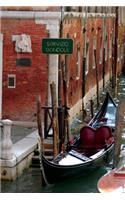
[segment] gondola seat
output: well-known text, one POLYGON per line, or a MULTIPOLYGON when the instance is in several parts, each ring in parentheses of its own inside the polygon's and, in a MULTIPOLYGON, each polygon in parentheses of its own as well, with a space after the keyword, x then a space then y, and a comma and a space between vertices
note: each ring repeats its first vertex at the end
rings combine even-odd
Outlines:
POLYGON ((96 130, 95 139, 95 144, 98 146, 105 146, 106 144, 110 139, 111 137, 112 139, 112 132, 110 127, 106 126, 102 126, 100 127, 96 130))
POLYGON ((94 147, 95 141, 95 131, 97 131, 93 128, 88 126, 84 126, 80 131, 80 147, 88 148, 86 147, 90 148, 94 147))
POLYGON ((106 147, 106 142, 107 144, 109 140, 112 141, 111 139, 112 137, 112 132, 110 127, 106 126, 102 126, 96 129, 93 128, 88 126, 85 126, 81 129, 80 134, 80 143, 79 148, 86 149, 101 149, 106 147))

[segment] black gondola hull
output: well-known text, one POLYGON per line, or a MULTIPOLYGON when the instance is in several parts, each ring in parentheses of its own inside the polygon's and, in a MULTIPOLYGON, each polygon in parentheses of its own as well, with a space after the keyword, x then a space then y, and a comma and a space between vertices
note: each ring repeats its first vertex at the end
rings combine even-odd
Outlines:
POLYGON ((44 169, 44 172, 48 182, 51 183, 63 181, 72 177, 74 177, 72 178, 78 177, 82 175, 83 176, 98 168, 108 164, 111 160, 113 155, 113 152, 114 144, 101 155, 96 159, 94 159, 88 162, 82 164, 74 165, 63 166, 63 165, 56 164, 47 160, 43 155, 42 158, 42 165, 44 169))
MULTIPOLYGON (((112 143, 106 146, 106 148, 103 148, 102 151, 100 150, 101 153, 96 157, 96 156, 92 158, 87 161, 83 162, 79 164, 69 164, 63 165, 55 162, 55 159, 51 162, 47 160, 44 156, 45 155, 41 155, 41 170, 44 175, 49 183, 51 183, 63 181, 72 177, 84 176, 85 175, 91 171, 98 168, 108 164, 111 160, 113 156, 114 144, 114 142, 112 142, 112 143)), ((101 109, 98 112, 94 117, 89 123, 88 125, 93 128, 96 128, 102 126, 103 124, 107 126, 110 126, 114 131, 115 125, 115 120, 116 106, 108 92, 106 96, 106 97, 101 109), (108 117, 108 119, 105 124, 105 122, 101 122, 100 119, 105 117, 108 117)), ((73 146, 76 147, 79 145, 79 141, 80 137, 78 137, 75 141, 73 145, 70 146, 71 150, 73 146)), ((69 153, 70 149, 66 152, 69 153)), ((94 152, 93 155, 95 155, 94 152)))

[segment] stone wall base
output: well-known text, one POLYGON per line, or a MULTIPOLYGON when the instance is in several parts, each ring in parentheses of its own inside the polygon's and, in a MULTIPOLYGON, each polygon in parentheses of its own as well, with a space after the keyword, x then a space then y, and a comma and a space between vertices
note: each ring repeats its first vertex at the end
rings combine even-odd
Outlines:
MULTIPOLYGON (((11 167, 5 166, 1 166, 1 180, 6 180, 13 181, 15 180, 22 175, 23 171, 28 168, 29 168, 30 165, 32 161, 32 156, 33 158, 34 153, 30 153, 30 154, 18 163, 15 165, 11 167)), ((10 160, 8 161, 13 163, 14 161, 15 160, 10 160)), ((3 160, 0 161, 3 162, 3 160)))

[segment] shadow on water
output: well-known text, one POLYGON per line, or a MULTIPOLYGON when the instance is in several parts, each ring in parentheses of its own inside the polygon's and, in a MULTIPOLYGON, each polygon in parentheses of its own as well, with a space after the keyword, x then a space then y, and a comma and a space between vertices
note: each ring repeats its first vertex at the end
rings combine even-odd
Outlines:
POLYGON ((42 184, 41 179, 41 174, 39 169, 37 168, 30 168, 24 172, 22 176, 18 179, 10 183, 9 181, 2 181, 1 190, 2 193, 98 193, 97 187, 97 183, 100 177, 107 172, 105 168, 103 167, 90 173, 85 176, 83 176, 62 182, 63 183, 55 183, 57 184, 50 185, 43 187, 40 185, 42 184))
POLYGON ((46 193, 50 192, 55 193, 98 193, 97 184, 98 180, 102 175, 106 173, 106 169, 102 168, 101 168, 97 170, 96 170, 92 173, 88 174, 85 176, 83 176, 69 180, 65 181, 61 183, 57 183, 54 185, 50 187, 51 186, 48 186, 42 189, 42 192, 46 193))

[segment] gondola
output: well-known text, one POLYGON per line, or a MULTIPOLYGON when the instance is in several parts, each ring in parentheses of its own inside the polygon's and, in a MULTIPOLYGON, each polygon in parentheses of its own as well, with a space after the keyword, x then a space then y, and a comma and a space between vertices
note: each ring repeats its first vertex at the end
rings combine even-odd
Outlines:
POLYGON ((66 152, 62 152, 58 155, 51 161, 47 160, 43 154, 42 152, 41 156, 41 170, 48 183, 51 183, 63 181, 66 179, 83 175, 89 172, 94 170, 99 167, 103 166, 107 164, 111 161, 113 155, 114 141, 115 118, 116 112, 116 105, 109 93, 107 91, 106 96, 104 102, 101 108, 94 117, 88 124, 88 125, 81 128, 80 131, 79 136, 77 136, 74 140, 69 143, 65 151, 66 152))

